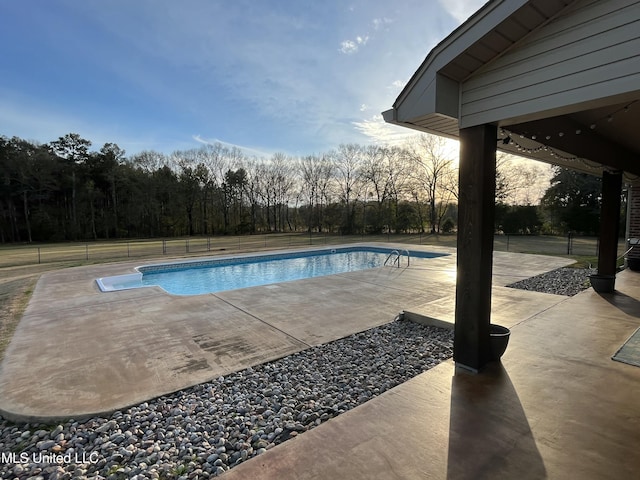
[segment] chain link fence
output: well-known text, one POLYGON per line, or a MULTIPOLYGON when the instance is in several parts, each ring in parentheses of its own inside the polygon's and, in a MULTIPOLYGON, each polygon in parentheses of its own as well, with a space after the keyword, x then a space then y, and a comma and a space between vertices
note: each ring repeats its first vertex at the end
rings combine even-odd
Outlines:
MULTIPOLYGON (((593 237, 579 236, 571 234, 566 236, 541 236, 527 235, 506 234, 494 236, 494 250, 522 253, 580 256, 598 256, 599 242, 598 237, 593 237)), ((618 246, 619 255, 622 255, 626 249, 626 244, 624 239, 620 239, 618 246)))
MULTIPOLYGON (((247 252, 271 249, 344 244, 358 242, 385 242, 456 247, 456 235, 403 234, 349 235, 295 233, 297 234, 274 234, 239 236, 201 237, 121 241, 123 240, 33 245, 10 245, 0 246, 0 268, 27 265, 54 263, 79 264, 119 261, 135 258, 201 256, 247 252)), ((498 251, 538 254, 584 256, 597 256, 598 248, 598 237, 568 236, 496 235, 494 239, 494 249, 498 251)), ((625 252, 626 243, 622 238, 619 243, 620 256, 625 252)))

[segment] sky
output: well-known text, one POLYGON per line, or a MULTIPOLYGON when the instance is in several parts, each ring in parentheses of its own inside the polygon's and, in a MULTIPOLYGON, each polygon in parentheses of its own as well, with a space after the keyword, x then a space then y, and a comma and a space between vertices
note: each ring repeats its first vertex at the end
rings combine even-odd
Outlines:
POLYGON ((95 151, 107 142, 116 143, 130 155, 146 150, 168 153, 217 142, 242 149, 247 155, 268 156, 280 152, 298 157, 326 152, 344 143, 392 143, 416 132, 383 123, 381 112, 388 109, 431 49, 486 2, 482 0, 99 0, 3 0, 0 9, 0 135, 47 143, 73 132, 92 142, 95 151))

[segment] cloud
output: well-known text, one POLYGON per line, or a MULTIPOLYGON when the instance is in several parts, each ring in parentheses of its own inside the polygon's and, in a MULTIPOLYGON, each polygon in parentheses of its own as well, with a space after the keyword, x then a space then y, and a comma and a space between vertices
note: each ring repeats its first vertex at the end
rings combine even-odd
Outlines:
POLYGON ((369 39, 369 35, 365 36, 358 36, 353 40, 346 40, 341 43, 340 52, 346 54, 352 54, 358 52, 361 46, 366 45, 369 39))
MULTIPOLYGON (((127 78, 133 93, 140 91, 157 99, 156 103, 185 116, 196 114, 185 133, 190 137, 194 130, 210 132, 225 139, 240 129, 256 132, 268 131, 267 136, 291 149, 312 137, 313 146, 343 139, 336 128, 326 129, 327 124, 349 125, 363 104, 373 111, 386 110, 403 85, 387 88, 394 78, 409 76, 431 46, 423 37, 431 29, 422 29, 407 42, 410 29, 392 32, 389 25, 422 15, 414 11, 410 14, 385 2, 371 5, 356 15, 336 16, 331 7, 281 9, 262 6, 261 2, 239 2, 240 8, 222 8, 215 2, 201 2, 198 9, 184 9, 169 1, 161 11, 143 2, 121 9, 93 9, 88 15, 135 55, 123 55, 127 62, 105 62, 117 66, 116 74, 127 78), (227 112, 221 128, 218 120, 210 115, 212 111, 227 112), (393 68, 386 68, 387 59, 393 59, 393 68), (331 135, 320 137, 317 133, 322 129, 331 135), (320 27, 332 23, 332 29, 320 27)), ((421 4, 418 11, 434 9, 421 4)))
MULTIPOLYGON (((87 75, 97 87, 89 91, 104 94, 104 98, 81 102, 73 95, 66 105, 48 105, 47 114, 68 112, 68 122, 61 122, 52 114, 51 127, 69 122, 69 129, 85 135, 90 125, 104 127, 89 138, 96 143, 98 134, 108 141, 123 142, 123 136, 134 137, 154 150, 173 141, 173 149, 193 148, 203 141, 195 132, 204 132, 204 138, 225 138, 243 145, 267 145, 271 149, 286 149, 306 154, 344 143, 385 136, 367 116, 388 109, 404 84, 397 78, 408 78, 433 46, 454 27, 454 19, 434 2, 410 0, 402 7, 387 1, 361 2, 349 12, 343 2, 292 3, 285 7, 248 0, 226 3, 195 0, 188 10, 177 2, 163 0, 159 9, 156 2, 113 0, 113 4, 59 0, 68 8, 59 12, 60 28, 55 28, 57 55, 76 41, 78 24, 98 38, 88 35, 78 56, 83 70, 99 72, 87 75), (99 117, 91 118, 87 103, 98 107, 99 117), (68 32, 60 42, 58 30, 68 32)), ((266 154, 262 149, 229 144, 259 155, 266 154)), ((46 119, 34 108, 34 119, 46 119)), ((28 118, 20 122, 26 126, 35 124, 28 118)), ((404 130, 383 124, 380 129, 404 130)))
POLYGON ((392 20, 388 18, 375 18, 372 23, 373 25, 374 30, 377 30, 383 28, 388 25, 394 22, 392 20))
POLYGON ((381 115, 375 115, 370 118, 352 122, 356 130, 365 136, 374 143, 381 145, 397 146, 405 143, 408 138, 415 136, 416 132, 412 130, 394 125, 385 123, 381 115))
POLYGON ((221 140, 216 138, 212 139, 205 139, 198 135, 193 135, 193 139, 199 143, 206 145, 212 145, 219 144, 229 148, 236 148, 249 157, 267 158, 272 156, 276 152, 269 152, 265 150, 261 150, 251 147, 239 145, 221 140))
POLYGON ((353 41, 349 40, 345 41, 343 41, 339 50, 340 52, 346 54, 350 54, 354 53, 358 51, 358 47, 357 46, 353 41))
MULTIPOLYGON (((353 39, 346 40, 342 42, 339 51, 345 54, 352 54, 358 52, 360 48, 368 43, 371 37, 369 33, 357 36, 353 39)), ((382 29, 393 22, 393 20, 385 17, 375 18, 371 21, 371 27, 375 32, 382 29)))
POLYGON ((485 4, 487 0, 438 0, 441 6, 454 18, 459 22, 462 23, 485 4))

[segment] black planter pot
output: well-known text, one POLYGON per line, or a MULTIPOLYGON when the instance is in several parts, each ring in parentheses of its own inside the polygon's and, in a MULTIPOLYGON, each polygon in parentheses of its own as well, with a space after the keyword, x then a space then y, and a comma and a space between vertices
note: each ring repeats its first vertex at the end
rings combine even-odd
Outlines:
POLYGON ((631 258, 627 257, 627 260, 626 258, 628 268, 633 271, 640 271, 640 258, 631 258))
POLYGON ((615 289, 615 275, 594 274, 589 277, 591 285, 596 292, 601 293, 613 293, 615 289))
POLYGON ((491 360, 499 360, 504 353, 507 347, 509 340, 510 334, 510 330, 506 327, 500 325, 494 324, 490 324, 490 334, 491 356, 491 360))

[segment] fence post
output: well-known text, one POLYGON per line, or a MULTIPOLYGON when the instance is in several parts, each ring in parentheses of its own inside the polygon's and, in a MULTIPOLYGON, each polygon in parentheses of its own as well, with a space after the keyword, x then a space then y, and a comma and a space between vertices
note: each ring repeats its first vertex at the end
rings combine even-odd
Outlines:
POLYGON ((189 239, 186 239, 185 242, 185 252, 188 253, 189 253, 189 239))
POLYGON ((127 241, 127 257, 130 258, 130 243, 131 242, 127 241))
POLYGON ((37 247, 38 257, 38 264, 42 263, 41 262, 41 248, 39 247, 37 247))
POLYGON ((162 242, 162 253, 166 255, 167 251, 166 246, 166 239, 163 239, 162 242))
POLYGON ((210 252, 211 248, 211 239, 209 236, 207 239, 207 251, 210 252))
POLYGON ((568 255, 572 253, 572 238, 571 231, 568 232, 567 247, 567 253, 568 255))
POLYGON ((89 247, 87 243, 85 246, 85 258, 88 262, 89 258, 89 247))
POLYGON ((506 235, 507 239, 506 249, 507 253, 509 251, 510 241, 510 234, 507 233, 506 235))

